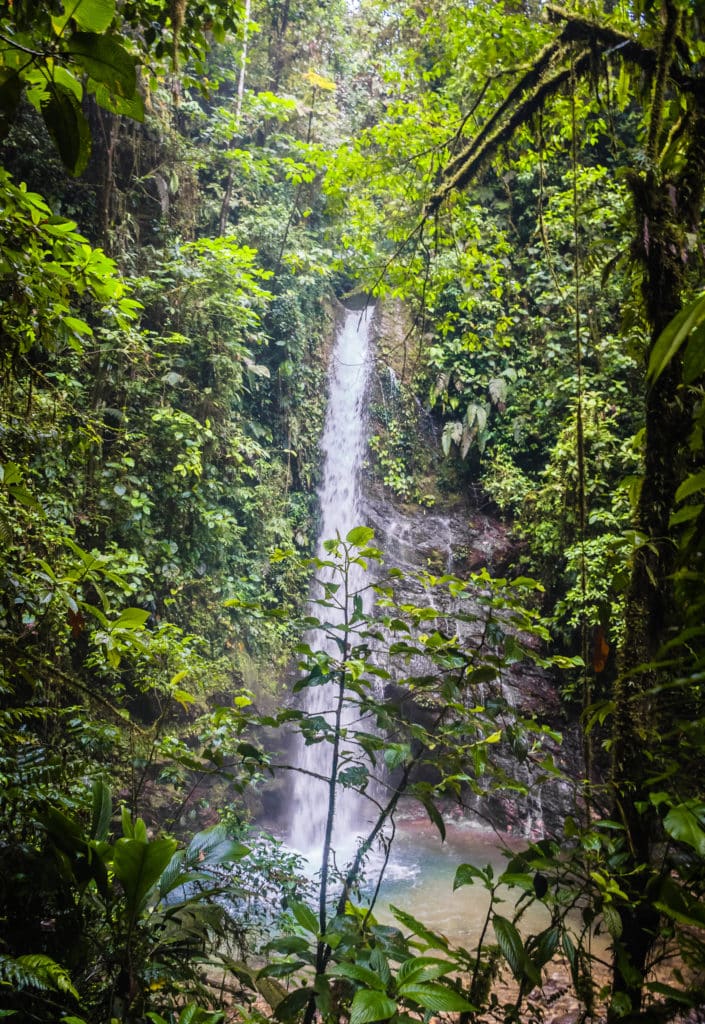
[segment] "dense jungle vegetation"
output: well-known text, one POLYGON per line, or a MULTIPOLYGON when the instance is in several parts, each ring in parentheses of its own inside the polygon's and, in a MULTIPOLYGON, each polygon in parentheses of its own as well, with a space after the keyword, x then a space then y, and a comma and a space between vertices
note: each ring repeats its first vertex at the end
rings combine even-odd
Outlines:
POLYGON ((705 13, 698 0, 457 3, 396 0, 3 0, 0 4, 0 578, 0 1017, 46 1023, 258 1021, 407 1022, 458 1013, 461 1019, 535 1020, 525 1001, 551 960, 562 960, 586 1018, 649 1022, 702 1012, 705 987, 704 372, 705 13), (469 645, 441 631, 430 608, 398 602, 393 580, 376 586, 376 612, 346 591, 351 567, 382 557, 365 523, 313 560, 327 359, 339 299, 356 292, 372 295, 406 327, 378 344, 379 379, 395 382, 374 406, 369 462, 380 487, 410 509, 481 497, 513 528, 517 553, 505 579, 424 576, 424 586, 480 601, 480 640, 469 645), (479 948, 464 950, 400 911, 395 928, 380 925, 357 897, 365 855, 393 820, 402 795, 416 798, 442 834, 442 809, 465 793, 519 785, 493 768, 494 746, 555 776, 552 726, 478 694, 522 658, 550 670, 581 733, 582 763, 570 766, 576 806, 559 833, 525 845, 503 872, 521 908, 538 899, 549 907, 550 925, 527 936, 486 866, 459 864, 455 884, 483 887, 491 898, 479 948), (327 830, 318 884, 304 877, 297 857, 253 825, 281 759, 284 727, 330 745, 329 823, 339 787, 363 790, 387 767, 376 823, 350 866, 337 865, 327 830), (347 703, 368 716, 356 731, 298 710, 286 688, 295 652, 303 665, 296 689, 334 682, 337 711, 347 703), (340 654, 334 657, 302 643, 311 570, 332 570, 319 613, 340 654), (404 664, 421 652, 432 669, 407 681, 421 716, 397 687, 380 688, 376 644, 404 664), (499 972, 516 983, 509 1002, 491 992, 499 972), (608 936, 607 964, 590 943, 595 931, 608 936))

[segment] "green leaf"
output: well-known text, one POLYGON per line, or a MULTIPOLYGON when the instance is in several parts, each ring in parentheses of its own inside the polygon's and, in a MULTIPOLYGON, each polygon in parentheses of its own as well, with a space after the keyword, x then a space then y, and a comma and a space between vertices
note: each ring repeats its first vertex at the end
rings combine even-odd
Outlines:
POLYGON ((445 841, 446 835, 446 831, 445 824, 441 815, 437 808, 431 799, 427 794, 423 794, 419 798, 425 809, 431 821, 436 827, 441 837, 442 841, 445 841))
POLYGON ((81 83, 68 69, 61 66, 56 66, 53 70, 53 76, 54 82, 73 94, 80 103, 83 97, 83 88, 81 83))
POLYGON ((117 618, 110 623, 110 629, 118 628, 123 629, 142 630, 150 616, 150 612, 139 608, 128 608, 123 610, 117 618))
POLYGON ((76 96, 70 91, 52 82, 49 87, 49 100, 42 105, 41 112, 47 128, 55 144, 64 165, 73 176, 79 176, 86 167, 90 154, 90 146, 91 140, 89 127, 76 96))
POLYGON ((4 984, 10 983, 17 990, 30 987, 42 990, 51 989, 69 994, 78 1000, 79 996, 66 969, 51 958, 42 954, 27 954, 14 958, 0 953, 0 981, 4 984))
POLYGON ((90 835, 93 840, 102 841, 107 840, 112 813, 112 802, 110 790, 102 780, 98 779, 93 783, 92 798, 92 811, 90 835))
POLYGON ((301 960, 291 961, 284 961, 272 962, 268 964, 258 972, 258 980, 262 980, 266 978, 287 978, 304 967, 308 966, 306 961, 301 960))
POLYGON ((476 880, 487 881, 486 876, 483 871, 470 864, 460 864, 456 870, 453 885, 453 891, 463 886, 473 884, 476 880))
POLYGON ((159 895, 160 899, 172 892, 180 886, 185 884, 191 878, 193 878, 193 872, 189 872, 186 867, 184 850, 177 850, 173 855, 159 877, 159 895))
POLYGON ((357 981, 371 989, 383 992, 385 988, 384 983, 380 976, 372 969, 356 963, 341 963, 334 966, 329 972, 331 976, 348 978, 352 980, 357 981))
POLYGON ((67 51, 81 66, 91 78, 107 87, 121 98, 129 99, 134 96, 136 88, 136 59, 111 35, 97 35, 89 32, 72 34, 67 51))
POLYGON ((386 1020, 392 1017, 396 1012, 396 1003, 382 992, 367 990, 360 990, 355 993, 351 1006, 349 1024, 369 1024, 369 1022, 386 1020))
POLYGON ((399 996, 413 1001, 424 1009, 434 1013, 447 1012, 470 1012, 477 1009, 464 998, 460 993, 439 984, 431 983, 427 984, 412 984, 403 986, 399 990, 399 996))
POLYGON ((241 843, 232 839, 228 834, 227 829, 219 824, 195 834, 186 851, 186 860, 198 867, 217 866, 241 859, 249 853, 249 848, 241 843))
MULTIPOLYGON (((311 988, 302 988, 294 991, 276 1003, 274 1015, 278 1020, 286 1021, 295 1020, 307 1005, 311 997, 315 995, 315 991, 311 988)), ((267 998, 264 992, 262 994, 267 998)))
POLYGON ((101 33, 107 30, 115 17, 116 9, 115 0, 67 0, 64 4, 64 12, 62 16, 52 18, 52 24, 56 35, 62 34, 66 26, 71 19, 81 28, 90 32, 101 33))
POLYGON ((695 901, 671 879, 666 879, 662 885, 658 900, 654 902, 654 907, 666 916, 688 928, 705 929, 705 905, 695 901))
POLYGON ((664 996, 668 999, 678 1002, 686 1006, 691 1007, 696 1006, 696 1000, 693 994, 674 987, 665 983, 655 981, 646 983, 645 987, 649 992, 653 992, 664 996))
POLYGON ((314 935, 318 935, 318 922, 317 918, 311 909, 305 904, 298 901, 290 901, 289 908, 292 912, 298 924, 307 931, 314 935))
POLYGON ((677 526, 695 519, 699 516, 703 508, 702 504, 689 504, 684 506, 679 510, 670 516, 669 521, 669 526, 677 526))
POLYGON ((134 838, 134 828, 131 815, 129 810, 124 804, 121 808, 121 826, 124 838, 134 838))
POLYGON ((402 963, 397 973, 397 982, 398 986, 412 984, 416 982, 424 982, 444 976, 452 969, 452 965, 447 961, 434 957, 412 957, 402 963))
POLYGON ((495 915, 493 919, 493 925, 500 950, 507 961, 514 976, 518 980, 523 980, 526 975, 526 956, 521 936, 513 923, 500 915, 495 915))
POLYGON ((358 547, 363 547, 374 538, 374 531, 371 527, 359 526, 350 530, 345 538, 346 542, 358 547))
POLYGON ((679 502, 699 491, 705 490, 705 470, 689 475, 678 488, 675 495, 675 500, 679 502))
POLYGON ((385 747, 383 756, 387 768, 391 770, 404 765, 411 756, 411 747, 407 744, 391 744, 385 747))
POLYGON ((615 907, 609 903, 604 903, 602 910, 603 917, 608 931, 612 938, 619 939, 622 933, 622 921, 620 916, 615 907))
POLYGON ((672 807, 666 816, 663 823, 667 832, 673 839, 682 842, 696 850, 700 857, 705 857, 705 831, 702 826, 705 821, 705 804, 691 800, 672 807))
POLYGON ((561 932, 560 928, 556 926, 551 926, 539 935, 537 938, 535 957, 541 965, 548 963, 551 959, 556 951, 560 940, 561 932))
POLYGON ((448 949, 448 940, 443 936, 428 929, 423 924, 410 914, 391 904, 388 909, 401 924, 410 929, 412 933, 426 942, 429 947, 436 949, 448 949))
POLYGON ((685 307, 671 320, 654 344, 649 361, 647 376, 655 382, 673 358, 693 330, 705 321, 705 293, 685 307))
POLYGON ((88 86, 89 91, 93 93, 99 106, 112 113, 122 115, 143 123, 145 113, 144 102, 138 90, 130 97, 123 97, 109 90, 106 86, 91 79, 88 86))
POLYGON ((144 908, 150 892, 171 859, 177 845, 175 840, 168 838, 162 838, 147 843, 137 839, 121 839, 116 843, 113 862, 114 871, 125 892, 129 919, 133 921, 144 908))
POLYGON ((702 326, 696 330, 690 339, 684 355, 683 376, 685 384, 691 384, 705 372, 705 332, 702 326))

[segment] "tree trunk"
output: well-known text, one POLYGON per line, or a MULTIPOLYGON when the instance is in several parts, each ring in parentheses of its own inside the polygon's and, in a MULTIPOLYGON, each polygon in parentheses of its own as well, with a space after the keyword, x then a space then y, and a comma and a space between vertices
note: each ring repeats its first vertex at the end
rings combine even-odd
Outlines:
MULTIPOLYGON (((630 901, 620 912, 622 932, 613 967, 613 991, 628 996, 634 1016, 640 1012, 648 957, 658 931, 659 915, 653 904, 658 895, 648 889, 659 880, 650 869, 658 819, 649 802, 650 776, 656 775, 663 713, 655 693, 661 675, 655 663, 675 618, 671 577, 675 566, 676 548, 669 525, 676 490, 683 476, 682 450, 691 418, 679 390, 681 376, 679 359, 674 359, 647 391, 645 401, 645 471, 634 525, 644 539, 635 552, 625 611, 625 632, 615 693, 612 776, 615 816, 624 823, 630 856, 619 882, 630 901)), ((675 184, 662 180, 656 171, 633 175, 630 181, 636 217, 636 253, 643 265, 642 292, 651 329, 650 352, 659 336, 680 309, 687 265, 683 237, 689 228, 688 211, 702 202, 702 184, 691 179, 691 167, 702 165, 705 136, 703 118, 697 118, 687 165, 675 184)))

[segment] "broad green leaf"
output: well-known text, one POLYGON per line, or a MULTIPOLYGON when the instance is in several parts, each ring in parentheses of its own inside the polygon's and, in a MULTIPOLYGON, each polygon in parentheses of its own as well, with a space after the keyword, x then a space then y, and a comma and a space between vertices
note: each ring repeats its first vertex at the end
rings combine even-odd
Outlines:
POLYGON ((172 857, 177 845, 175 839, 163 838, 148 842, 144 842, 137 839, 121 839, 116 843, 113 862, 114 871, 126 894, 128 917, 133 921, 144 908, 149 894, 172 857))
POLYGON ((97 841, 102 841, 107 839, 112 813, 112 802, 110 790, 102 780, 96 780, 93 785, 92 798, 91 838, 97 841))
POLYGON ((408 985, 417 982, 426 982, 443 976, 454 968, 448 961, 433 957, 412 957, 401 964, 397 972, 397 986, 408 985))
POLYGON ((705 372, 705 332, 702 326, 697 329, 689 340, 684 356, 683 374, 684 382, 688 384, 692 383, 705 372))
POLYGON ((330 969, 329 974, 335 977, 345 977, 365 985, 369 988, 380 991, 385 991, 385 986, 383 980, 375 971, 361 964, 344 962, 336 965, 330 969))
POLYGON ((456 870, 453 885, 454 891, 463 886, 467 885, 471 885, 477 880, 486 881, 485 873, 480 869, 470 864, 460 864, 456 870))
POLYGON ((351 1006, 349 1024, 370 1024, 370 1022, 386 1020, 393 1016, 396 1012, 396 1003, 382 992, 367 990, 360 990, 355 993, 351 1006))
POLYGON ((669 521, 669 526, 677 526, 691 521, 697 518, 701 513, 703 506, 702 504, 689 504, 684 506, 679 510, 670 516, 669 521))
POLYGON ((65 0, 63 15, 52 18, 52 25, 56 34, 61 35, 72 18, 80 28, 90 32, 99 33, 105 32, 113 21, 116 11, 116 5, 115 0, 65 0))
POLYGON ((504 872, 499 879, 501 883, 510 887, 518 887, 523 889, 527 892, 535 892, 534 879, 536 876, 524 873, 516 873, 504 872))
POLYGON ((674 898, 672 893, 667 903, 663 898, 654 902, 655 908, 669 918, 688 928, 705 929, 705 904, 700 904, 685 900, 683 896, 674 898))
POLYGON ((428 947, 438 949, 448 949, 449 944, 447 939, 439 933, 432 932, 423 924, 410 914, 393 905, 390 904, 389 910, 399 922, 406 927, 416 936, 420 938, 427 943, 428 947))
POLYGON ((669 999, 690 1007, 696 1005, 696 1000, 692 993, 687 992, 662 982, 653 981, 646 983, 645 988, 650 992, 654 992, 669 999))
POLYGON ((258 979, 271 978, 287 978, 302 968, 307 967, 308 963, 302 960, 272 962, 268 964, 258 972, 258 979))
MULTIPOLYGON (((143 123, 145 113, 144 102, 138 89, 129 97, 123 97, 112 91, 101 83, 91 80, 88 84, 88 91, 93 93, 99 106, 112 113, 122 115, 143 123)), ((122 301, 119 306, 123 307, 122 301)))
POLYGON ((305 904, 298 901, 290 901, 289 908, 292 912, 298 924, 307 931, 314 935, 318 935, 318 919, 312 910, 305 904))
POLYGON ((188 862, 200 867, 209 866, 217 866, 241 859, 249 853, 249 848, 229 836, 226 828, 219 824, 195 834, 186 851, 186 858, 188 862))
POLYGON ((392 982, 392 976, 388 961, 380 946, 375 946, 372 950, 369 957, 369 965, 376 975, 381 981, 385 989, 392 982))
POLYGON ((54 82, 73 94, 80 103, 83 98, 83 88, 80 81, 66 68, 62 66, 55 66, 53 69, 53 76, 54 82))
POLYGON ((71 316, 64 316, 62 319, 62 323, 75 334, 90 336, 93 332, 89 325, 84 321, 78 318, 71 316))
POLYGON ((705 490, 705 470, 688 476, 678 488, 675 495, 675 500, 679 502, 699 491, 705 490))
POLYGON ((411 747, 407 744, 392 744, 385 747, 383 756, 385 763, 388 769, 392 770, 405 764, 411 755, 411 747))
POLYGON ((90 154, 91 139, 89 127, 76 96, 56 83, 51 83, 49 87, 49 100, 41 106, 42 117, 65 166, 74 177, 80 175, 86 167, 90 154))
POLYGON ((131 815, 129 810, 124 804, 121 808, 121 825, 124 838, 134 838, 134 828, 131 815))
POLYGON ((447 1012, 471 1012, 476 1009, 468 1000, 459 993, 439 984, 430 983, 426 984, 411 984, 400 987, 398 991, 399 996, 413 1001, 424 1009, 434 1013, 447 1012))
POLYGON ((561 934, 561 929, 556 926, 551 926, 538 936, 534 957, 543 965, 549 962, 558 948, 561 934))
MULTIPOLYGON (((285 1021, 289 1021, 297 1019, 308 1003, 311 997, 315 995, 315 991, 311 988, 301 988, 289 993, 286 997, 276 1001, 275 1006, 274 1015, 277 1020, 285 1021)), ((260 988, 265 998, 269 1001, 268 995, 260 988)), ((275 983, 275 979, 268 979, 271 985, 275 983)), ((278 992, 276 989, 274 995, 278 997, 278 992)), ((259 982, 257 986, 259 990, 259 982)))
POLYGON ((431 821, 436 827, 443 841, 445 841, 446 835, 446 830, 444 821, 438 809, 429 796, 425 794, 419 797, 431 821))
POLYGON ((114 37, 87 32, 73 34, 67 49, 68 53, 76 60, 92 79, 107 86, 112 92, 125 99, 133 98, 136 88, 136 61, 114 37))
POLYGON ((371 527, 359 526, 350 530, 345 538, 346 542, 358 547, 363 547, 374 538, 374 531, 371 527))
POLYGON ((602 909, 603 917, 608 931, 612 938, 619 939, 622 933, 622 922, 619 914, 614 906, 609 903, 605 903, 602 909))
POLYGON ((692 800, 674 806, 665 817, 663 825, 667 832, 673 839, 682 842, 696 850, 700 857, 705 857, 705 830, 702 826, 705 822, 705 804, 692 800))
POLYGON ((192 876, 193 872, 189 872, 185 864, 184 850, 177 850, 173 855, 159 877, 159 894, 160 898, 164 897, 186 883, 192 876))
POLYGON ((668 324, 654 344, 649 361, 648 372, 648 377, 655 382, 673 358, 694 329, 705 321, 705 293, 681 310, 668 324))
POLYGON ((116 620, 110 623, 110 628, 113 629, 117 628, 139 630, 143 629, 150 616, 150 612, 139 608, 127 608, 122 611, 116 620))
POLYGON ((515 978, 521 981, 525 976, 525 966, 526 956, 521 936, 513 923, 500 915, 495 915, 493 919, 493 925, 499 947, 510 967, 515 978))

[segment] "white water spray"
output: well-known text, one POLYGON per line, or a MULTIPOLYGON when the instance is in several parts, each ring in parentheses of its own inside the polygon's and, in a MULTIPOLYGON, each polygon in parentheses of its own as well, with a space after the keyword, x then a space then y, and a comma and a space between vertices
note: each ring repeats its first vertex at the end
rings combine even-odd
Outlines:
MULTIPOLYGON (((360 480, 367 440, 365 408, 370 366, 369 350, 372 313, 366 310, 348 310, 336 336, 329 373, 329 399, 321 447, 323 454, 323 477, 319 493, 321 512, 321 529, 318 548, 318 557, 328 557, 322 546, 326 539, 345 536, 353 527, 361 524, 362 508, 360 480)), ((303 852, 314 865, 320 858, 328 807, 327 786, 315 776, 326 777, 330 770, 331 753, 329 744, 323 742, 300 747, 297 760, 301 771, 294 774, 289 841, 295 849, 303 852)), ((340 792, 337 802, 333 845, 339 853, 353 850, 357 835, 364 823, 359 801, 350 790, 340 792)), ((334 698, 334 683, 306 689, 303 693, 303 710, 308 716, 325 715, 330 719, 334 698)), ((338 654, 323 630, 315 630, 306 638, 313 650, 327 650, 334 655, 338 654)), ((363 585, 362 568, 353 566, 348 581, 350 593, 363 585)), ((326 618, 333 621, 335 609, 325 609, 326 618)), ((321 615, 315 603, 311 610, 313 615, 321 615)))

